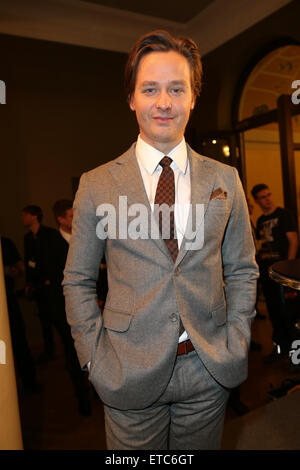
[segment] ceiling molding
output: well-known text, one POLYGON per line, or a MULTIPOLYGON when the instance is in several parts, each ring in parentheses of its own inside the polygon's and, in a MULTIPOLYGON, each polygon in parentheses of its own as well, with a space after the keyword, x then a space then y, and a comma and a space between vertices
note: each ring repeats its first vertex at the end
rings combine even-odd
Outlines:
POLYGON ((203 56, 236 36, 291 2, 291 0, 216 0, 204 10, 195 18, 186 24, 186 31, 198 44, 200 52, 203 56))
POLYGON ((0 0, 0 33, 95 48, 127 53, 138 38, 145 33, 157 29, 167 29, 173 34, 177 34, 190 36, 197 42, 201 54, 205 55, 292 1, 293 0, 216 0, 194 18, 185 24, 99 5, 75 0, 0 0))
POLYGON ((133 0, 76 0, 89 3, 93 3, 99 5, 104 5, 108 7, 125 10, 129 12, 142 13, 142 14, 158 18, 163 18, 181 23, 186 23, 197 15, 211 3, 215 0, 185 0, 183 9, 183 3, 178 0, 153 0, 149 1, 133 0))

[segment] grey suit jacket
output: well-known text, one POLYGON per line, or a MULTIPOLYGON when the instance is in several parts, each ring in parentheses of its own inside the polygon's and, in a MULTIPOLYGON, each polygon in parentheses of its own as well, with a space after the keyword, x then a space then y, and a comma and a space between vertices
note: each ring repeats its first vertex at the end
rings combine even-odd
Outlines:
POLYGON ((120 409, 142 409, 155 402, 165 389, 172 374, 178 343, 180 317, 199 356, 213 377, 225 387, 235 387, 246 379, 251 321, 255 315, 256 281, 258 274, 246 200, 236 169, 196 153, 188 146, 191 175, 191 205, 202 204, 204 208, 204 219, 197 230, 204 230, 204 245, 197 249, 188 249, 184 238, 175 265, 163 240, 147 238, 134 239, 115 236, 109 229, 107 240, 100 239, 96 233, 109 227, 96 213, 98 206, 105 203, 116 208, 116 218, 119 222, 119 196, 126 196, 128 207, 137 203, 143 204, 151 215, 150 208, 135 154, 135 143, 129 150, 118 158, 82 175, 74 204, 73 231, 63 280, 67 315, 82 368, 90 361, 90 379, 105 404, 120 409), (100 262, 104 252, 106 256, 109 288, 103 316, 96 303, 96 284, 100 262), (210 199, 217 187, 223 189, 223 198, 210 199))

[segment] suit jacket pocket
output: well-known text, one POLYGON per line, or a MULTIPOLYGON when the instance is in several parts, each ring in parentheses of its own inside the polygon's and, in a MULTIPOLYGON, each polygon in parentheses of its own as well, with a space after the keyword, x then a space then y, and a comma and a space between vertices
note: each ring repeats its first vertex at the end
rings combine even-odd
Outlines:
MULTIPOLYGON (((132 314, 113 310, 106 306, 103 313, 103 328, 107 330, 106 332, 102 330, 101 335, 103 334, 104 336, 110 332, 112 337, 117 335, 114 333, 121 333, 126 332, 129 328, 132 318, 132 314)), ((101 343, 100 335, 98 335, 94 345, 90 368, 89 375, 91 379, 94 374, 94 371, 97 370, 98 365, 102 360, 104 355, 108 352, 105 348, 105 340, 101 343)))
POLYGON ((213 211, 220 212, 228 212, 229 210, 229 205, 227 199, 226 200, 220 199, 214 199, 209 202, 208 209, 213 211))
POLYGON ((104 327, 107 329, 119 332, 124 332, 128 330, 132 319, 132 314, 126 312, 122 312, 113 310, 108 307, 106 307, 103 313, 104 327))
POLYGON ((227 315, 226 314, 226 306, 223 304, 214 309, 212 312, 212 316, 217 326, 221 326, 225 324, 227 315))

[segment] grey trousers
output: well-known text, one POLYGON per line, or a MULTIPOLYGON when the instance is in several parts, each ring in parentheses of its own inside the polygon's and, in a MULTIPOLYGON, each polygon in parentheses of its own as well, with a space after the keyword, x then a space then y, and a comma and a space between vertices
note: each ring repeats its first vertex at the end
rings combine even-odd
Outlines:
POLYGON ((104 405, 107 449, 113 450, 220 450, 224 419, 227 401, 231 392, 215 381, 205 367, 195 351, 189 352, 189 354, 178 356, 170 382, 159 400, 149 407, 141 410, 118 410, 104 405))

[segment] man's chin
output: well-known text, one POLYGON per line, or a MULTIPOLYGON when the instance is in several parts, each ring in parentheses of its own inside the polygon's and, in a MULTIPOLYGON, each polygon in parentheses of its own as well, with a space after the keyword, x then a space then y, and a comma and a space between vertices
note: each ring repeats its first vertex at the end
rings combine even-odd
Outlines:
POLYGON ((178 137, 178 135, 173 133, 166 130, 166 132, 162 132, 158 133, 154 136, 154 140, 161 143, 171 143, 178 140, 182 140, 178 137))

